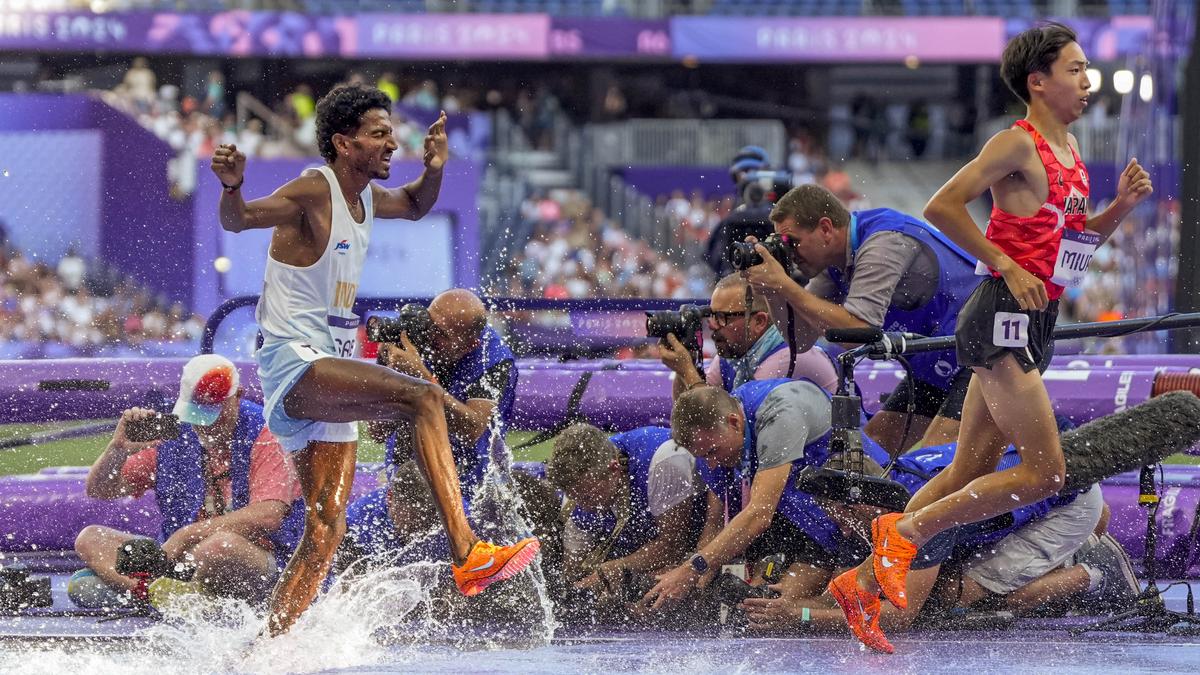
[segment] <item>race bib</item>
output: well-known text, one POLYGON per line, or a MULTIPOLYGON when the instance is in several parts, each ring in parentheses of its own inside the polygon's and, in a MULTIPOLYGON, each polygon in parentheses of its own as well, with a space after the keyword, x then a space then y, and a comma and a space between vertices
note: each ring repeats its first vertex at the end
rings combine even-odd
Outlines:
POLYGON ((291 342, 287 344, 296 354, 300 359, 306 362, 313 362, 320 359, 329 357, 330 355, 316 348, 310 344, 305 342, 291 342))
POLYGON ((1097 233, 1089 231, 1076 231, 1063 229, 1053 276, 1051 282, 1064 287, 1076 285, 1083 280, 1091 260, 1101 240, 1101 236, 1097 233))
POLYGON ((351 314, 347 316, 331 315, 327 319, 335 350, 335 356, 343 358, 354 358, 358 356, 358 331, 360 320, 358 316, 351 314))
POLYGON ((996 312, 994 320, 993 331, 993 345, 1001 347, 1023 348, 1027 346, 1029 338, 1028 334, 1029 316, 1023 313, 996 312))

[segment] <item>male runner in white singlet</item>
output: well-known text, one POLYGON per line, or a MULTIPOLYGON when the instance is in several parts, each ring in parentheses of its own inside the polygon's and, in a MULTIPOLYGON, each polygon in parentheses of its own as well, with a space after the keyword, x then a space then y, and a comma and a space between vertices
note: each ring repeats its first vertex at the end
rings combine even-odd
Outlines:
POLYGON ((329 92, 317 105, 317 143, 326 165, 306 171, 265 198, 244 202, 240 189, 244 180, 245 156, 232 144, 217 147, 210 166, 225 188, 219 207, 221 226, 230 232, 273 227, 263 290, 255 315, 265 341, 256 355, 269 428, 294 456, 306 500, 305 531, 271 598, 270 634, 284 633, 314 598, 346 529, 346 506, 355 470, 358 421, 410 420, 414 425, 416 453, 434 495, 451 544, 455 582, 465 595, 475 595, 492 583, 509 578, 531 563, 540 545, 533 537, 503 548, 477 539, 466 519, 443 408, 443 390, 438 386, 353 357, 358 356, 357 333, 359 319, 352 310, 374 218, 419 220, 430 211, 438 196, 448 151, 444 112, 430 128, 424 142, 424 172, 417 180, 398 188, 384 188, 370 181, 389 179, 391 154, 397 149, 390 122, 390 99, 377 89, 342 85, 329 92))

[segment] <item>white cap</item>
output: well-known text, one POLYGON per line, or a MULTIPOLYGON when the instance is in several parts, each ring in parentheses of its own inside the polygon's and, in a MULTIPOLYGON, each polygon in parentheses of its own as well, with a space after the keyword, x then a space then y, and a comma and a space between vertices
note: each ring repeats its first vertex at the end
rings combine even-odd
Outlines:
POLYGON ((239 374, 237 369, 229 359, 215 354, 204 354, 192 358, 184 367, 181 379, 179 397, 172 412, 185 423, 203 426, 211 426, 220 415, 222 404, 237 393, 239 386, 239 374))

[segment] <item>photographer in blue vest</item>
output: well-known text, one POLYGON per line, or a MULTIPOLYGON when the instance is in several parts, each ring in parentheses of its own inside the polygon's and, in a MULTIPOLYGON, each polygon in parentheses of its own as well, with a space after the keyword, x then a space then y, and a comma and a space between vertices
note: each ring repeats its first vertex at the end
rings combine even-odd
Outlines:
MULTIPOLYGON (((1131 563, 1121 545, 1106 532, 1108 515, 1098 484, 1082 490, 1055 495, 998 517, 948 530, 921 547, 906 584, 907 608, 901 611, 887 602, 877 620, 889 632, 906 630, 919 618, 927 619, 956 607, 966 609, 979 605, 1007 610, 1022 615, 1074 602, 1093 611, 1128 606, 1140 591, 1131 563)), ((778 597, 744 601, 752 630, 785 634, 845 631, 844 614, 825 596, 801 596, 780 585, 778 597)), ((913 494, 949 465, 957 451, 957 443, 915 449, 897 458, 887 475, 913 494)), ((869 550, 870 522, 884 510, 865 504, 852 505, 820 500, 829 515, 848 536, 855 537, 869 550)), ((999 470, 1021 463, 1017 451, 1010 445, 999 460, 999 470)), ((870 475, 884 475, 879 463, 867 457, 863 470, 870 475)))
MULTIPOLYGON (((131 441, 126 430, 157 413, 136 407, 124 412, 106 449, 91 467, 85 484, 88 497, 109 500, 153 491, 163 520, 158 538, 167 561, 195 568, 190 589, 256 601, 263 599, 296 546, 304 527, 304 504, 299 481, 291 459, 265 425, 262 406, 243 398, 237 368, 226 358, 212 354, 194 357, 184 366, 175 414, 180 421, 178 438, 146 442, 131 441)), ((145 582, 116 572, 118 550, 137 535, 91 524, 78 534, 74 548, 90 571, 77 572, 71 583, 72 598, 90 597, 88 604, 113 606, 147 598, 145 582)))
MULTIPOLYGON (((402 373, 440 385, 444 392, 444 407, 453 454, 461 484, 464 505, 470 512, 470 504, 496 452, 507 452, 503 443, 514 404, 518 376, 514 355, 495 330, 487 326, 487 311, 479 297, 467 289, 451 289, 436 296, 428 306, 427 320, 422 319, 413 336, 404 331, 399 343, 385 343, 380 346, 380 361, 402 373)), ((351 537, 373 542, 363 553, 375 553, 392 548, 394 526, 389 516, 389 488, 385 487, 363 497, 348 507, 348 531, 351 537)), ((387 443, 386 467, 389 480, 396 468, 412 456, 411 426, 403 422, 376 423, 368 425, 372 437, 387 443)))
POLYGON ((660 360, 674 372, 672 395, 674 399, 686 390, 705 383, 731 391, 749 381, 788 377, 790 366, 792 379, 807 378, 829 391, 835 390, 837 374, 832 361, 820 346, 814 345, 795 355, 794 362, 784 336, 773 323, 766 301, 761 294, 754 294, 747 307, 747 282, 735 273, 719 279, 712 293, 707 321, 717 353, 706 366, 703 380, 693 364, 691 355, 676 335, 670 334, 659 344, 660 360))
POLYGON ((671 430, 664 427, 643 427, 610 436, 593 425, 581 423, 566 428, 557 437, 546 466, 548 483, 563 492, 569 503, 564 506, 566 521, 563 535, 567 579, 578 587, 600 593, 619 588, 626 573, 650 573, 678 564, 691 549, 699 533, 702 516, 699 482, 695 476, 695 459, 671 439, 671 430))
MULTIPOLYGON (((707 487, 705 520, 697 550, 682 564, 663 574, 642 601, 656 608, 681 600, 696 588, 706 587, 722 566, 742 558, 753 564, 768 556, 783 555, 789 563, 788 583, 801 595, 816 594, 828 583, 833 571, 851 563, 858 552, 847 550, 845 537, 812 496, 795 488, 797 474, 805 467, 822 465, 829 456, 832 408, 829 393, 809 380, 774 379, 750 381, 729 394, 719 387, 703 386, 682 393, 676 401, 672 413, 672 438, 696 458, 700 476, 707 487)), ((868 437, 863 437, 864 454, 886 462, 886 453, 868 437)))
MULTIPOLYGON (((804 287, 797 283, 760 243, 755 248, 764 261, 741 272, 754 289, 766 297, 774 321, 786 334, 790 307, 797 350, 804 351, 828 329, 872 327, 931 336, 952 335, 961 306, 982 279, 974 274, 976 261, 934 227, 914 217, 888 208, 849 212, 829 190, 812 184, 793 188, 777 202, 770 216, 777 234, 782 235, 793 264, 810 280, 804 287)), ((934 445, 955 441, 971 371, 959 368, 953 348, 944 352, 930 352, 909 357, 914 377, 902 380, 868 424, 865 431, 894 456, 915 445, 934 445), (914 415, 906 414, 911 401, 914 415)))

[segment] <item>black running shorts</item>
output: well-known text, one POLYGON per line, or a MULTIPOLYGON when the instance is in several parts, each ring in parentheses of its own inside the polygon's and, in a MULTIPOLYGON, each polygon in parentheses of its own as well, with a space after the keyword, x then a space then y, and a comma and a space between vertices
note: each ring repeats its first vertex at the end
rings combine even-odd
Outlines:
POLYGON ((960 366, 990 368, 1007 354, 1011 352, 1024 371, 1028 372, 1035 368, 1044 373, 1054 353, 1053 331, 1058 313, 1058 300, 1051 301, 1045 311, 1023 311, 1002 278, 990 277, 982 282, 967 300, 959 314, 955 332, 957 358, 960 366))

